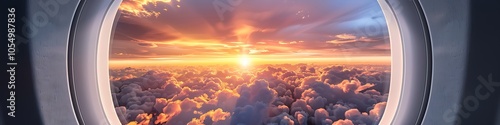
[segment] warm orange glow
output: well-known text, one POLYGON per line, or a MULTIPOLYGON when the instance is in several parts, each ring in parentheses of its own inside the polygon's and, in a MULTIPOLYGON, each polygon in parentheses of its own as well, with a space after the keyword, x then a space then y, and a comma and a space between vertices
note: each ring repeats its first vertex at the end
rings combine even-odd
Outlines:
MULTIPOLYGON (((390 64, 389 45, 385 36, 367 36, 353 33, 348 30, 339 29, 322 30, 337 24, 330 24, 325 22, 335 22, 335 17, 313 17, 319 20, 308 20, 310 14, 301 8, 288 7, 282 8, 278 11, 270 9, 265 11, 261 10, 257 13, 249 5, 244 5, 223 16, 228 16, 232 15, 231 19, 219 20, 216 12, 206 12, 204 8, 199 10, 181 0, 125 0, 119 8, 124 15, 118 26, 124 29, 117 29, 116 37, 122 35, 113 46, 110 61, 110 66, 125 65, 209 65, 228 64, 245 68, 265 64, 295 64, 300 63, 333 64, 390 64), (277 12, 295 12, 289 17, 277 12)), ((333 11, 331 15, 343 15, 333 11)))
POLYGON ((120 12, 111 44, 109 59, 109 77, 117 114, 122 124, 137 125, 157 124, 180 125, 232 125, 243 124, 247 125, 268 124, 346 124, 377 123, 385 108, 388 93, 385 85, 389 85, 391 73, 391 55, 388 32, 383 24, 385 21, 376 1, 344 1, 340 2, 328 1, 250 0, 195 0, 191 1, 175 0, 124 0, 119 8, 120 12), (341 109, 345 119, 333 116, 330 109, 341 109))
POLYGON ((284 57, 274 56, 274 58, 266 58, 256 56, 252 57, 241 57, 237 58, 233 57, 219 58, 205 58, 201 57, 197 58, 177 59, 167 58, 161 59, 155 59, 143 60, 139 59, 127 60, 110 60, 110 67, 117 67, 140 66, 160 66, 185 65, 183 66, 192 65, 238 65, 242 67, 249 67, 253 65, 274 64, 296 64, 300 63, 315 64, 367 64, 386 65, 390 65, 391 57, 389 56, 363 57, 356 57, 334 58, 288 58, 284 57))
POLYGON ((145 6, 150 5, 150 4, 155 6, 159 3, 169 3, 172 1, 170 0, 133 0, 131 1, 125 1, 120 5, 119 9, 124 13, 125 13, 136 16, 145 17, 153 16, 157 16, 161 13, 159 12, 153 11, 149 11, 145 9, 145 6))
POLYGON ((250 64, 250 60, 248 56, 244 55, 245 56, 240 57, 240 65, 243 67, 248 67, 250 64))

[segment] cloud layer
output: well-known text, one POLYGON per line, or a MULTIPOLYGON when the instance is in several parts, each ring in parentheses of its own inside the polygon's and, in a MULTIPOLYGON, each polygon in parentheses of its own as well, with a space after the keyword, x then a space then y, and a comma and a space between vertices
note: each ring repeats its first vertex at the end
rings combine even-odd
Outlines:
POLYGON ((123 124, 153 124, 176 125, 182 124, 195 125, 231 125, 241 124, 252 125, 256 124, 303 125, 319 125, 330 124, 334 125, 367 124, 377 123, 382 115, 386 105, 389 70, 390 66, 341 66, 297 64, 297 65, 282 64, 276 65, 256 66, 249 70, 240 69, 228 66, 197 66, 175 67, 147 68, 143 69, 133 68, 112 69, 110 73, 114 103, 116 107, 117 115, 123 124))

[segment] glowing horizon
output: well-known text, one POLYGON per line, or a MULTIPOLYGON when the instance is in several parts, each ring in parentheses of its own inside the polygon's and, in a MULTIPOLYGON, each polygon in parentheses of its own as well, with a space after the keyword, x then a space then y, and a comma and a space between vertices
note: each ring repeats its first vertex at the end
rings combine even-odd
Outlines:
POLYGON ((261 65, 272 64, 299 64, 303 63, 308 64, 369 64, 386 65, 390 65, 391 57, 389 56, 379 56, 377 57, 354 57, 332 58, 283 58, 281 59, 247 57, 243 57, 211 58, 155 58, 146 60, 142 59, 132 60, 110 60, 109 62, 111 67, 122 67, 130 65, 158 66, 159 65, 173 65, 171 66, 180 65, 239 65, 243 67, 248 67, 261 65))
POLYGON ((390 56, 389 39, 385 22, 382 14, 376 2, 344 1, 300 2, 295 3, 284 1, 271 2, 263 0, 245 1, 245 4, 241 4, 232 11, 228 11, 221 15, 216 10, 210 1, 187 1, 139 0, 137 1, 124 1, 120 7, 120 16, 116 26, 110 56, 110 60, 144 60, 148 61, 161 60, 170 60, 174 62, 182 60, 223 60, 227 58, 237 58, 241 55, 248 55, 251 60, 275 60, 280 59, 284 61, 297 60, 322 60, 316 58, 327 58, 323 60, 333 60, 328 58, 362 57, 373 57, 390 56), (351 11, 359 8, 363 8, 380 13, 369 13, 369 11, 351 11), (276 5, 289 5, 287 6, 274 6, 276 5))

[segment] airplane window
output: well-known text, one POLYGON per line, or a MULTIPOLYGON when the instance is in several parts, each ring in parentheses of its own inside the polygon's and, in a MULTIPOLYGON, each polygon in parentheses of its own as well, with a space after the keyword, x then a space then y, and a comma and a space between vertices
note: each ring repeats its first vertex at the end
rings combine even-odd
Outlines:
POLYGON ((210 125, 235 125, 239 124, 250 125, 268 124, 301 125, 325 125, 374 124, 378 123, 384 111, 389 91, 391 64, 390 44, 386 21, 377 1, 315 0, 311 1, 291 0, 124 0, 120 6, 110 52, 110 80, 114 106, 121 124, 210 125))

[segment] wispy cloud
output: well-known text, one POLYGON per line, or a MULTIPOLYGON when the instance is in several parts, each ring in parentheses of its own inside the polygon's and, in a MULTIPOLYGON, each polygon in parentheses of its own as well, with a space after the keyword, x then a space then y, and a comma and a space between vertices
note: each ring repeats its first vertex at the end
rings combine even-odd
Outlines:
POLYGON ((213 6, 212 1, 184 0, 180 1, 174 0, 125 0, 120 7, 122 14, 118 23, 111 53, 123 53, 119 55, 111 55, 111 59, 140 58, 147 58, 188 55, 201 57, 209 55, 225 56, 246 54, 253 55, 293 55, 299 53, 318 53, 323 55, 338 56, 340 53, 331 53, 341 51, 352 56, 389 56, 389 40, 387 36, 384 22, 381 12, 376 1, 345 1, 341 0, 323 1, 289 1, 246 0, 223 15, 225 20, 220 20, 213 6), (358 31, 360 27, 373 27, 383 26, 381 34, 367 35, 358 31))

